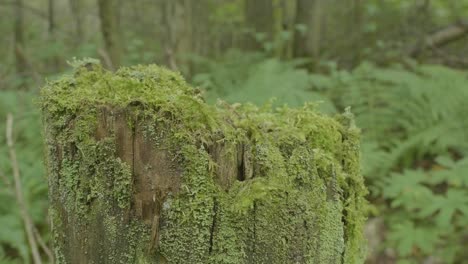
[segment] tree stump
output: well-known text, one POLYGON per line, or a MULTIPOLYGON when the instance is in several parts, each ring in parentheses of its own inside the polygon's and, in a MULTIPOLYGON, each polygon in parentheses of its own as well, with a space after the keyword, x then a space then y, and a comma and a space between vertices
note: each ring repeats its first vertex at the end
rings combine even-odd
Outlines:
POLYGON ((42 89, 41 104, 43 111, 48 171, 51 224, 57 263, 316 263, 363 263, 364 245, 362 229, 365 218, 365 189, 359 167, 359 132, 354 126, 350 113, 331 118, 316 113, 311 105, 301 109, 279 108, 274 110, 247 105, 219 103, 216 107, 206 104, 197 90, 189 87, 179 74, 154 65, 123 68, 113 74, 94 63, 81 63, 71 75, 49 83, 42 89))

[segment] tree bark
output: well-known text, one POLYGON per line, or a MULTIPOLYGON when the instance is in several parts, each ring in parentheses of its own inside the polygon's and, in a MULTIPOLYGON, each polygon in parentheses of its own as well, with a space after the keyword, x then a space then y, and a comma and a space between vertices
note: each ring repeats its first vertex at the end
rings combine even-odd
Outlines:
POLYGON ((191 68, 190 61, 188 58, 193 49, 192 44, 192 0, 163 0, 163 23, 165 30, 165 35, 164 48, 166 65, 167 65, 172 69, 181 71, 188 77, 191 73, 191 68))
POLYGON ((251 50, 256 51, 263 50, 265 41, 266 42, 272 41, 274 36, 274 19, 273 0, 245 0, 245 20, 246 26, 249 32, 246 34, 244 42, 244 48, 247 50, 251 50))
POLYGON ((103 38, 106 50, 111 62, 111 65, 106 65, 111 69, 116 69, 121 63, 121 46, 120 31, 118 17, 119 17, 118 12, 119 7, 118 4, 118 0, 98 0, 100 23, 101 21, 101 31, 103 38))
POLYGON ((294 45, 295 43, 294 53, 295 57, 302 58, 307 58, 315 60, 319 59, 320 54, 323 19, 322 0, 298 0, 296 7, 296 25, 298 28, 295 33, 295 38, 294 45))
MULTIPOLYGON (((55 19, 55 0, 48 0, 48 35, 50 43, 54 43, 57 41, 56 38, 56 27, 57 27, 55 19)), ((57 71, 60 65, 60 61, 57 53, 53 53, 49 59, 48 63, 50 68, 53 72, 57 71)))
POLYGON ((83 25, 82 4, 81 0, 69 0, 69 4, 72 15, 74 20, 75 28, 75 43, 78 44, 83 40, 84 34, 83 25))
POLYGON ((362 47, 363 37, 363 28, 364 16, 363 18, 364 10, 364 4, 365 0, 352 0, 352 20, 350 24, 351 26, 350 32, 353 39, 351 48, 353 52, 352 65, 353 67, 358 65, 362 60, 362 47))
MULTIPOLYGON (((205 12, 210 9, 210 1, 205 0, 197 1, 197 4, 193 5, 192 8, 191 21, 192 25, 196 25, 196 27, 192 27, 192 46, 193 52, 199 56, 204 56, 206 57, 211 56, 215 57, 216 54, 213 51, 213 42, 217 42, 221 40, 212 34, 212 27, 210 17, 206 16, 205 12)), ((217 8, 217 6, 214 7, 217 8)))
POLYGON ((219 108, 205 104, 196 90, 189 87, 179 75, 156 66, 125 68, 113 74, 89 63, 75 70, 75 74, 43 89, 42 102, 47 150, 50 208, 56 257, 59 263, 346 263, 362 263, 364 257, 362 233, 365 189, 359 170, 359 142, 357 132, 347 114, 335 119, 321 116, 311 110, 286 109, 268 114, 240 106, 226 106, 219 108))
POLYGON ((312 71, 315 66, 320 60, 323 32, 325 13, 324 9, 326 3, 321 0, 298 0, 296 7, 296 18, 295 22, 297 29, 294 36, 294 57, 299 58, 305 58, 311 61, 304 66, 312 71))
POLYGON ((468 34, 468 21, 462 21, 450 25, 439 30, 425 37, 423 41, 420 42, 409 50, 409 55, 413 57, 418 57, 425 49, 430 48, 439 48, 445 45, 462 38, 468 34))
POLYGON ((49 35, 53 37, 55 33, 56 26, 55 19, 55 1, 53 0, 48 0, 48 29, 49 35))
POLYGON ((14 29, 14 48, 15 60, 16 74, 21 77, 25 77, 27 72, 27 62, 23 56, 24 46, 24 25, 23 27, 24 21, 22 5, 23 6, 22 0, 15 0, 14 11, 15 16, 14 29))
POLYGON ((287 34, 291 36, 286 39, 283 39, 281 44, 279 48, 279 57, 286 59, 290 59, 294 57, 294 45, 296 17, 296 11, 297 5, 296 1, 279 0, 279 7, 281 15, 279 21, 276 22, 280 25, 278 32, 284 33, 282 32, 287 32, 287 34))

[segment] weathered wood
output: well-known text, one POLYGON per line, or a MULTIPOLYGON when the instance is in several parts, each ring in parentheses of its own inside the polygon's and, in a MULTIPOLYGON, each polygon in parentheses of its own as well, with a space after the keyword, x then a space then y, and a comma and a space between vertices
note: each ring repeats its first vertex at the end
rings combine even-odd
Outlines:
POLYGON ((319 115, 309 108, 265 112, 248 105, 216 107, 205 104, 197 92, 188 86, 179 75, 156 66, 125 68, 113 73, 103 70, 99 65, 75 68, 75 74, 49 84, 41 91, 49 171, 50 209, 56 257, 59 263, 363 263, 362 225, 364 221, 365 190, 359 170, 359 147, 358 132, 347 114, 334 119, 319 115))

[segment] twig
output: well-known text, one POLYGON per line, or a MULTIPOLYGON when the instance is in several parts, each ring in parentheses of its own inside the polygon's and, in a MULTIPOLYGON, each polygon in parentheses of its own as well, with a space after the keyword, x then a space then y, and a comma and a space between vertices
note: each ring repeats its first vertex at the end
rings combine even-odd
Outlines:
POLYGON ((35 226, 34 227, 34 234, 40 246, 45 253, 48 257, 50 261, 51 264, 54 264, 54 259, 52 251, 50 249, 40 235, 39 232, 35 226))
POLYGON ((418 57, 422 51, 423 51, 427 48, 439 48, 453 41, 460 39, 468 34, 468 21, 458 21, 453 24, 447 26, 427 36, 415 46, 410 49, 409 54, 412 57, 418 57))
POLYGON ((9 112, 7 116, 6 133, 7 145, 9 150, 10 160, 12 166, 14 179, 16 199, 20 208, 21 215, 25 226, 28 241, 30 245, 33 258, 35 264, 42 264, 41 258, 39 252, 36 240, 34 236, 34 229, 33 222, 31 218, 28 213, 27 206, 24 200, 20 176, 19 168, 16 155, 12 133, 13 129, 13 115, 9 112))

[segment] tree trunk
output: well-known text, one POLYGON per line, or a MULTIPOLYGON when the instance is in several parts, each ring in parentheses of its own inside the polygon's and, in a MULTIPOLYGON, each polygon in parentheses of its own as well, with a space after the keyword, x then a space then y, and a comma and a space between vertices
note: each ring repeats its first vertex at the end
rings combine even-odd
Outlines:
POLYGON ((296 1, 283 0, 279 0, 279 8, 281 12, 280 21, 276 22, 279 24, 279 32, 288 34, 288 37, 283 39, 281 44, 279 48, 279 57, 286 59, 291 59, 294 55, 294 46, 296 10, 297 5, 296 1))
POLYGON ((23 18, 22 0, 15 0, 14 11, 15 16, 14 29, 14 50, 15 58, 16 74, 21 77, 25 77, 27 72, 27 62, 24 56, 24 29, 23 25, 24 23, 23 18))
POLYGON ((42 99, 48 162, 50 209, 56 257, 59 263, 329 263, 363 263, 363 234, 365 189, 359 170, 359 143, 357 131, 347 114, 335 119, 322 116, 308 109, 283 109, 279 112, 264 112, 241 106, 226 106, 219 108, 205 104, 196 90, 189 88, 180 75, 155 66, 124 68, 112 74, 97 66, 89 63, 75 70, 75 75, 50 85, 42 90, 42 99))
POLYGON ((98 0, 99 11, 99 15, 101 23, 101 30, 106 49, 106 54, 109 58, 110 65, 106 65, 111 69, 116 69, 121 63, 121 44, 119 24, 118 5, 118 0, 98 0))
POLYGON ((273 0, 245 0, 245 18, 246 26, 249 31, 245 37, 244 44, 244 48, 248 50, 263 50, 265 42, 272 42, 274 35, 274 19, 273 0))
POLYGON ((54 37, 56 28, 55 17, 55 1, 53 0, 48 0, 48 32, 50 37, 54 37))
POLYGON ((83 25, 82 4, 81 0, 69 0, 69 4, 72 16, 73 16, 75 27, 75 43, 78 45, 83 40, 84 34, 83 25))
POLYGON ((165 30, 164 50, 166 59, 166 63, 171 69, 180 71, 189 76, 191 73, 191 66, 188 57, 192 51, 192 0, 163 0, 163 23, 165 30))
MULTIPOLYGON (((48 0, 48 35, 50 43, 56 43, 56 32, 55 11, 55 0, 48 0)), ((53 53, 49 59, 48 64, 52 72, 56 72, 58 69, 60 65, 60 61, 57 53, 53 53)))
POLYGON ((410 57, 417 57, 427 48, 439 48, 452 42, 464 38, 468 33, 468 21, 460 21, 438 30, 427 36, 421 41, 411 48, 408 53, 410 57))
POLYGON ((296 7, 296 23, 297 29, 295 33, 294 48, 294 55, 295 57, 311 59, 316 62, 319 60, 320 54, 322 31, 324 14, 323 9, 324 3, 321 2, 324 0, 298 0, 296 7))
POLYGON ((362 52, 363 48, 362 44, 364 40, 363 39, 363 29, 362 31, 363 24, 363 20, 364 0, 352 0, 352 22, 350 23, 351 27, 350 34, 352 37, 352 46, 351 48, 353 56, 352 61, 352 67, 358 66, 362 59, 362 52))

